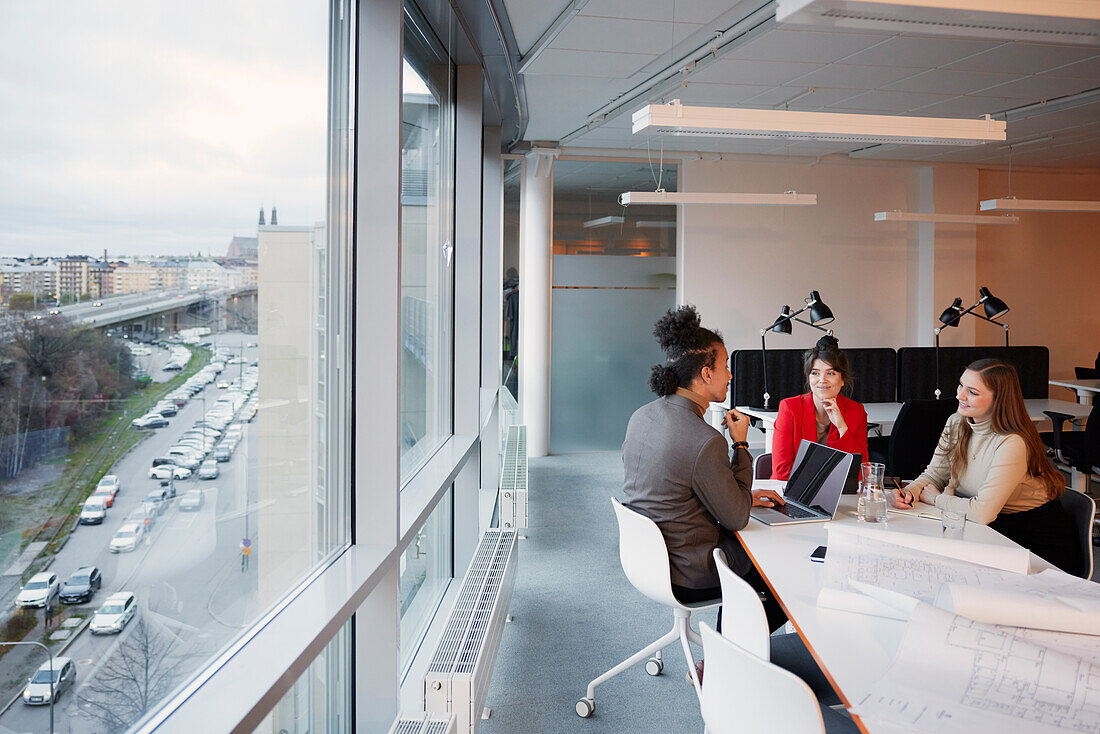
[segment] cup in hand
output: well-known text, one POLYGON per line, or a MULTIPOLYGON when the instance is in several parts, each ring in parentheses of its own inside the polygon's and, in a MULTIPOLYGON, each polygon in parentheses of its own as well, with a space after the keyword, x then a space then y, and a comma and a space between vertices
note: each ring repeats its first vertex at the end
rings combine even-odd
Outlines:
POLYGON ((965 522, 965 513, 944 509, 941 512, 941 523, 944 537, 959 539, 963 538, 965 522))

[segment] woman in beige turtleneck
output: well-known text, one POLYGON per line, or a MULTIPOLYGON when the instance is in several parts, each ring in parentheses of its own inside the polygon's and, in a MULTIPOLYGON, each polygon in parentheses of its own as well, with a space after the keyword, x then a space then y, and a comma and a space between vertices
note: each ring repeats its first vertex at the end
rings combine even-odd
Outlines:
POLYGON ((986 359, 973 362, 962 374, 957 392, 959 411, 948 419, 930 464, 918 478, 895 496, 895 505, 907 509, 916 498, 936 507, 964 513, 969 521, 986 524, 1060 568, 1073 568, 1077 562, 1078 550, 1072 525, 1059 500, 1065 488, 1064 478, 1049 461, 1035 427, 1028 416, 1015 368, 998 360, 986 359))

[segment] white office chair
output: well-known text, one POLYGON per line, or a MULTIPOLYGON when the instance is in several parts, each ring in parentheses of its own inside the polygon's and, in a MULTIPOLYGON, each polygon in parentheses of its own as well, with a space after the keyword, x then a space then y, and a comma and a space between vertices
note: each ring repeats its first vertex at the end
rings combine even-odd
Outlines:
POLYGON ((676 599, 672 591, 668 551, 662 534, 656 523, 643 515, 621 505, 616 499, 611 498, 619 528, 619 545, 621 565, 627 578, 636 589, 652 600, 672 608, 674 618, 672 629, 667 633, 589 683, 586 696, 577 702, 576 711, 583 719, 591 716, 595 709, 594 692, 597 686, 646 658, 645 671, 651 675, 659 675, 663 669, 662 650, 678 639, 684 652, 689 673, 698 691, 699 683, 696 677, 694 660, 688 643, 702 644, 701 638, 690 626, 691 611, 719 606, 721 599, 685 604, 676 599))
POLYGON ((722 592, 723 616, 722 634, 728 639, 749 652, 764 660, 770 660, 770 632, 764 608, 758 593, 743 579, 729 568, 724 552, 719 548, 715 548, 712 553, 718 573, 722 592))
POLYGON ((744 734, 782 732, 815 733, 822 734, 825 730, 822 713, 812 691, 801 679, 736 644, 714 630, 705 623, 701 623, 706 669, 700 697, 702 715, 709 734, 744 734))

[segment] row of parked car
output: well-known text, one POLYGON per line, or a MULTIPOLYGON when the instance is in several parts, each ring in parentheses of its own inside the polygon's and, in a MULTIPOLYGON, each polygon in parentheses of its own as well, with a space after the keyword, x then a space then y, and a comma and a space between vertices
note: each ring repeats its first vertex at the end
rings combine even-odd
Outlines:
MULTIPOLYGON (((197 393, 216 380, 225 367, 225 361, 215 359, 186 380, 183 385, 169 393, 144 415, 133 420, 132 424, 135 428, 150 429, 166 427, 169 423, 168 419, 177 415, 178 411, 197 393)), ((176 350, 182 350, 190 359, 190 351, 183 347, 173 347, 173 355, 168 364, 176 364, 176 350)), ((164 369, 170 369, 167 364, 164 369)))

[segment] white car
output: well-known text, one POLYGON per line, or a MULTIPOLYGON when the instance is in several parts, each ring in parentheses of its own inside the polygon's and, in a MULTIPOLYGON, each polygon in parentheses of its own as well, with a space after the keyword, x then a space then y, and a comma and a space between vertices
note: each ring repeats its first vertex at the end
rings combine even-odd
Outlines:
POLYGON ((97 484, 97 489, 104 488, 109 488, 113 490, 116 495, 121 489, 120 481, 118 476, 109 474, 103 476, 97 484))
POLYGON ((149 478, 161 480, 168 479, 175 479, 182 480, 189 479, 193 472, 188 468, 171 464, 162 464, 151 468, 148 473, 149 478))
POLYGON ((28 705, 49 705, 51 701, 51 692, 55 702, 60 699, 65 691, 72 686, 76 678, 75 664, 70 657, 55 657, 44 662, 30 679, 22 695, 23 702, 28 705))
POLYGON ((218 478, 220 471, 216 459, 208 459, 199 467, 198 474, 199 479, 208 480, 218 478))
POLYGON ((79 524, 101 524, 105 519, 107 507, 105 498, 101 496, 95 495, 86 500, 82 507, 79 519, 79 524))
POLYGON ((127 523, 122 526, 110 542, 109 549, 112 553, 127 552, 135 550, 144 533, 143 527, 135 523, 127 523))
POLYGON ((90 623, 89 628, 93 634, 103 634, 120 633, 136 614, 136 598, 134 594, 129 592, 118 592, 111 595, 94 615, 90 623))
POLYGON ((16 607, 45 607, 48 600, 58 595, 60 590, 60 582, 56 574, 48 572, 43 572, 35 575, 31 578, 16 597, 15 602, 16 607))

